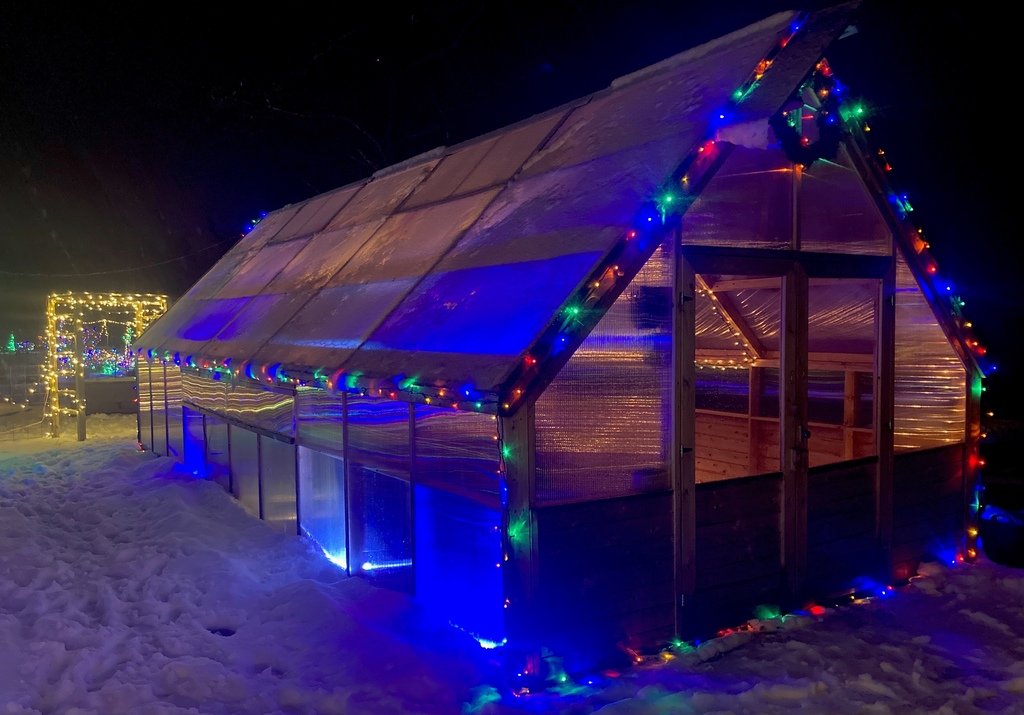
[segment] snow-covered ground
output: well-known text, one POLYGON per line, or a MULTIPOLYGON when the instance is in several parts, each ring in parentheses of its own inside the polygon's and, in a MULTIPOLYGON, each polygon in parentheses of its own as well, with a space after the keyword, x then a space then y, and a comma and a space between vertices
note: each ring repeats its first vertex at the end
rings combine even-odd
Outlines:
POLYGON ((91 416, 88 441, 34 439, 0 443, 0 714, 145 715, 278 713, 376 715, 395 713, 601 713, 605 715, 666 715, 673 713, 967 714, 1024 712, 1024 572, 983 562, 949 569, 936 565, 886 599, 853 603, 815 615, 796 615, 752 623, 756 628, 656 657, 617 677, 595 673, 594 685, 564 683, 560 691, 515 698, 504 691, 492 654, 417 609, 410 599, 344 576, 303 538, 281 536, 248 515, 216 485, 186 475, 169 460, 135 450, 133 417, 91 416))

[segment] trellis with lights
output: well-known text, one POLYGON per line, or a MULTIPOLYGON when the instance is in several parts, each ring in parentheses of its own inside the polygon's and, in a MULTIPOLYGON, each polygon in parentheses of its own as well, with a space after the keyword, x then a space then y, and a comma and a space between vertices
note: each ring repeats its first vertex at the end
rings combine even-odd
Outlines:
POLYGON ((61 416, 78 418, 80 439, 84 437, 85 396, 83 392, 84 380, 94 377, 131 376, 135 368, 135 354, 131 347, 133 339, 167 309, 167 296, 154 294, 64 292, 49 295, 47 301, 47 325, 46 332, 47 358, 44 376, 47 384, 48 397, 45 415, 50 421, 50 436, 59 436, 61 416))

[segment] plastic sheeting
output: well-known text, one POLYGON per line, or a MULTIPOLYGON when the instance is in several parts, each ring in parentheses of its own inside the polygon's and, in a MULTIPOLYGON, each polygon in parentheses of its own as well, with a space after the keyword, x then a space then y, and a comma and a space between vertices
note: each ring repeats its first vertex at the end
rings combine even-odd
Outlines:
POLYGON ((417 483, 427 485, 444 491, 456 493, 494 509, 500 509, 500 488, 497 417, 489 415, 416 404, 414 412, 415 420, 415 474, 417 483))
POLYGON ((296 394, 297 438, 300 443, 316 447, 344 457, 344 395, 331 393, 317 388, 307 388, 299 387, 296 394))
POLYGON ((183 457, 184 468, 191 474, 205 478, 207 475, 204 415, 183 404, 182 409, 183 457))
POLYGON ((259 439, 260 443, 260 493, 262 518, 275 529, 287 534, 297 534, 296 485, 296 449, 294 445, 262 434, 259 439))
POLYGON ((361 574, 380 586, 411 593, 414 587, 412 565, 413 554, 412 535, 412 495, 410 482, 391 477, 367 466, 350 463, 350 522, 349 553, 350 571, 361 574))
POLYGON ((153 440, 153 452, 167 457, 167 417, 165 365, 156 361, 150 368, 150 373, 153 440))
POLYGON ((144 448, 153 450, 152 411, 151 384, 151 364, 141 358, 136 362, 139 418, 139 439, 144 448))
POLYGON ((267 389, 242 382, 226 387, 225 414, 229 417, 265 430, 287 436, 294 436, 295 428, 293 412, 295 397, 291 394, 267 389))
POLYGON ((231 491, 231 473, 228 426, 226 423, 209 415, 204 415, 205 435, 205 463, 208 478, 222 486, 227 491, 231 491))
POLYGON ((181 369, 172 363, 167 363, 165 367, 165 378, 167 406, 167 456, 182 462, 184 451, 184 438, 183 431, 181 369))
POLYGON ((299 474, 298 505, 301 520, 299 526, 302 533, 317 543, 331 561, 344 569, 348 569, 347 546, 347 506, 345 498, 344 460, 309 448, 298 447, 299 474))
POLYGON ((671 297, 672 253, 671 242, 664 243, 620 296, 537 401, 535 409, 536 437, 536 490, 538 503, 569 502, 641 493, 669 487, 669 447, 671 443, 671 297))
MULTIPOLYGON (((230 453, 231 470, 230 475, 231 492, 250 515, 259 518, 261 514, 260 503, 259 439, 257 434, 245 429, 230 424, 229 428, 231 448, 230 453)), ((210 419, 208 416, 208 428, 210 419)))
POLYGON ((898 452, 965 441, 967 378, 966 370, 939 324, 926 297, 911 272, 901 251, 897 251, 896 296, 895 447, 898 452))

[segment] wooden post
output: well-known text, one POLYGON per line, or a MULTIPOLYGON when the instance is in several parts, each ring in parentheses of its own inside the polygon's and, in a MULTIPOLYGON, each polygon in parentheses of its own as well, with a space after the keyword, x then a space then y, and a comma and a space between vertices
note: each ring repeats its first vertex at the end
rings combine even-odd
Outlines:
POLYGON ((807 559, 807 528, 808 454, 807 441, 810 435, 807 427, 808 333, 808 277, 802 266, 796 263, 782 279, 780 382, 780 463, 783 477, 781 527, 782 559, 790 594, 798 594, 802 589, 807 559))
POLYGON ((759 423, 755 418, 759 416, 759 407, 760 399, 763 388, 763 368, 753 366, 749 368, 748 393, 748 474, 752 475, 761 474, 759 453, 761 434, 759 423))
POLYGON ((674 241, 675 264, 673 293, 675 305, 672 328, 673 356, 673 377, 672 422, 673 426, 672 465, 674 559, 674 573, 676 604, 675 630, 677 635, 683 633, 685 596, 694 594, 696 583, 695 449, 695 353, 696 277, 693 269, 681 254, 678 232, 674 241))
POLYGON ((85 378, 85 342, 83 321, 78 317, 75 324, 75 376, 74 403, 77 425, 77 441, 86 441, 85 378))
POLYGON ((980 506, 977 492, 981 484, 980 438, 981 432, 981 410, 982 374, 970 370, 967 377, 966 426, 963 473, 965 505, 965 534, 964 555, 966 560, 973 561, 977 556, 978 523, 980 506))
POLYGON ((534 405, 529 401, 510 417, 499 417, 499 447, 503 469, 505 499, 503 513, 503 584, 505 596, 505 621, 508 646, 506 665, 516 670, 514 676, 522 676, 523 682, 529 682, 542 675, 541 646, 537 623, 538 560, 537 527, 534 512, 536 502, 535 487, 535 434, 534 405))
POLYGON ((844 393, 842 429, 843 445, 843 460, 850 460, 854 459, 855 449, 854 429, 856 422, 856 407, 858 397, 856 387, 856 373, 853 369, 847 368, 844 373, 844 393))
POLYGON ((876 306, 876 336, 874 382, 874 407, 875 447, 878 457, 875 488, 875 504, 876 538, 885 563, 891 568, 891 546, 893 529, 894 473, 894 409, 895 375, 896 301, 895 286, 895 259, 880 283, 876 306))

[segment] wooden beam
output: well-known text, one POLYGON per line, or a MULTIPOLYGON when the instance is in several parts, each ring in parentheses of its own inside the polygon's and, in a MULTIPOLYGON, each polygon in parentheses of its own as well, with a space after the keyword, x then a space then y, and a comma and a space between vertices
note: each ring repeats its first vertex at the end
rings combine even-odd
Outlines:
POLYGON ((781 525, 782 557, 789 592, 794 595, 802 591, 807 561, 807 502, 808 446, 807 393, 808 371, 807 355, 808 329, 808 278, 800 265, 795 265, 782 281, 782 319, 781 330, 782 350, 780 372, 780 461, 783 480, 781 525))
MULTIPOLYGON (((709 287, 718 293, 725 291, 779 289, 779 283, 777 278, 767 277, 743 277, 731 276, 727 278, 706 275, 702 277, 709 287)), ((853 283, 854 279, 840 278, 815 278, 809 280, 810 287, 849 286, 853 283)), ((875 279, 862 281, 860 285, 873 289, 875 285, 875 279)))
POLYGON ((504 485, 507 496, 503 513, 503 587, 505 598, 505 622, 508 645, 509 664, 528 676, 539 676, 543 665, 537 615, 538 573, 538 541, 535 513, 535 406, 530 401, 512 415, 499 417, 499 449, 502 456, 504 485))
POLYGON ((843 428, 843 460, 850 460, 854 458, 854 435, 853 428, 855 423, 857 399, 856 382, 856 371, 846 370, 844 374, 843 428))
POLYGON ((763 389, 763 369, 758 367, 751 367, 749 371, 748 390, 748 408, 747 412, 748 422, 748 473, 752 475, 761 473, 759 461, 758 430, 754 419, 759 416, 759 405, 761 393, 763 389))
POLYGON ((695 372, 696 276, 692 268, 681 255, 678 238, 674 242, 675 250, 673 332, 673 410, 672 470, 675 602, 675 628, 677 636, 684 632, 684 615, 685 597, 693 594, 696 587, 696 511, 695 492, 696 470, 696 379, 695 372))
POLYGON ((878 458, 875 489, 875 514, 877 542, 887 564, 891 563, 894 499, 894 415, 896 323, 895 262, 879 284, 875 310, 876 342, 874 376, 874 411, 875 447, 878 458))
POLYGON ((973 561, 977 556, 978 518, 976 492, 981 483, 980 441, 981 437, 981 407, 982 375, 968 371, 967 376, 966 427, 963 475, 964 473, 965 525, 965 535, 964 552, 966 560, 973 561))
POLYGON ((787 274, 794 263, 801 263, 808 278, 865 279, 877 279, 883 276, 894 259, 890 256, 854 255, 850 254, 797 251, 786 249, 760 249, 689 245, 682 246, 683 253, 696 272, 703 275, 745 275, 767 277, 781 277, 787 274))
POLYGON ((696 280, 701 287, 706 290, 713 303, 717 304, 723 318, 735 332, 737 332, 746 344, 748 349, 753 353, 753 357, 763 357, 766 351, 764 344, 749 325, 736 304, 731 299, 726 292, 720 293, 701 277, 697 276, 696 280))
MULTIPOLYGON (((874 368, 874 355, 865 354, 828 353, 808 353, 808 369, 842 371, 871 372, 874 368)), ((779 351, 768 350, 765 358, 753 361, 753 366, 775 368, 780 367, 779 351)))

